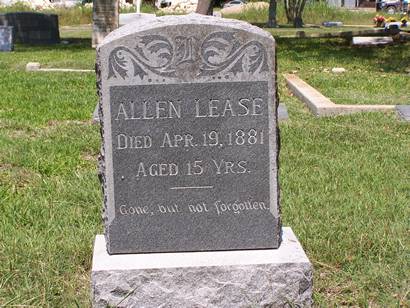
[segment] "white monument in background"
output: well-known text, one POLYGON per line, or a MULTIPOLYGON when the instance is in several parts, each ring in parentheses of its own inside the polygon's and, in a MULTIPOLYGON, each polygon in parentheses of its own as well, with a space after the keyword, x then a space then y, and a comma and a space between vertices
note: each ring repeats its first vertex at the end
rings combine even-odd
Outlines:
POLYGON ((141 7, 142 1, 140 0, 136 0, 135 7, 136 5, 136 13, 139 14, 141 13, 141 7))
POLYGON ((142 18, 151 18, 155 17, 155 14, 153 14, 141 13, 141 10, 142 0, 135 0, 134 2, 135 10, 136 8, 136 13, 129 13, 119 14, 119 25, 120 27, 127 24, 134 22, 142 18))

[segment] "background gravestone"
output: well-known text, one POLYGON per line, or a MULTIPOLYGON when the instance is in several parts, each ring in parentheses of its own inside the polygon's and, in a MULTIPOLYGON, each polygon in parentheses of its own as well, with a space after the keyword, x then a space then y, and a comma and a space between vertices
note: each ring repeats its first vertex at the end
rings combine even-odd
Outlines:
POLYGON ((60 42, 58 19, 58 16, 54 14, 46 14, 30 12, 16 12, 10 13, 0 14, 0 25, 5 26, 13 26, 14 38, 15 42, 26 44, 56 44, 60 42))
POLYGON ((109 254, 122 253, 276 248, 280 246, 281 232, 278 196, 278 144, 274 41, 268 33, 244 23, 191 15, 185 18, 163 17, 144 24, 126 26, 111 34, 98 49, 97 66, 104 147, 102 158, 102 175, 105 198, 105 232, 109 254))
POLYGON ((4 26, 0 26, 0 51, 12 51, 14 47, 13 42, 13 27, 4 26))
POLYGON ((118 28, 119 20, 119 0, 93 0, 93 24, 92 43, 92 47, 95 47, 103 41, 104 37, 114 30, 118 28))

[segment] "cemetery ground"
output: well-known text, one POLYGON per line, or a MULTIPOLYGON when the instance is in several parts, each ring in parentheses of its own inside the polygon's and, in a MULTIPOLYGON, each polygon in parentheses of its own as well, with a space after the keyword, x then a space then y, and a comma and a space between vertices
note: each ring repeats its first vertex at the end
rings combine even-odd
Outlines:
MULTIPOLYGON (((342 40, 295 40, 277 39, 280 101, 288 107, 291 120, 281 123, 280 178, 283 225, 291 227, 297 235, 314 266, 314 301, 317 306, 395 307, 409 305, 409 268, 410 140, 410 125, 398 120, 395 113, 362 113, 346 116, 315 118, 286 88, 282 74, 293 71, 336 102, 354 104, 410 104, 410 77, 406 71, 410 66, 410 44, 378 48, 351 48, 342 40), (347 74, 333 75, 326 71, 336 66, 347 68, 347 74)), ((90 298, 89 277, 94 236, 102 232, 101 211, 101 195, 96 165, 100 142, 99 126, 91 123, 91 115, 97 101, 94 73, 28 73, 23 70, 27 62, 39 62, 45 67, 64 67, 90 69, 94 68, 95 52, 90 46, 90 40, 82 38, 69 45, 34 47, 16 46, 15 52, 0 54, 0 208, 0 306, 37 307, 88 307, 90 298)), ((62 36, 87 36, 84 30, 71 29, 62 36)))

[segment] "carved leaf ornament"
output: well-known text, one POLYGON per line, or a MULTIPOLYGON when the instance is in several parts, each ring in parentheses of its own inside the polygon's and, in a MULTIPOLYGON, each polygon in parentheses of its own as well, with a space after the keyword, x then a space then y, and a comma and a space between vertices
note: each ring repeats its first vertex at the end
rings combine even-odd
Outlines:
POLYGON ((225 73, 247 73, 251 74, 268 70, 267 59, 267 54, 263 45, 257 41, 250 41, 242 45, 237 38, 235 32, 214 32, 209 35, 203 40, 201 45, 200 40, 192 36, 177 36, 172 44, 167 37, 160 35, 146 35, 138 38, 136 46, 133 50, 124 46, 117 47, 111 51, 109 58, 109 64, 108 79, 121 77, 123 80, 132 76, 138 76, 142 79, 150 72, 163 77, 176 77, 177 68, 184 63, 194 63, 199 62, 199 76, 208 76, 225 73))

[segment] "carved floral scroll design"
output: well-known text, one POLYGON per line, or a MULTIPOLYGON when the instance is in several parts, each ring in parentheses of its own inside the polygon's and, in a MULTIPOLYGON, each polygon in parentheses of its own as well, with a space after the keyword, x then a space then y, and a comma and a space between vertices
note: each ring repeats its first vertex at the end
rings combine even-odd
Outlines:
POLYGON ((268 70, 266 49, 259 41, 250 41, 242 45, 236 37, 235 33, 231 32, 215 32, 206 37, 201 47, 201 57, 203 61, 201 68, 201 75, 211 75, 225 72, 238 73, 243 72, 252 74, 256 72, 266 71, 268 70))
POLYGON ((108 67, 108 79, 113 78, 119 78, 126 79, 132 76, 139 76, 142 80, 149 72, 162 77, 176 77, 178 69, 182 69, 181 65, 185 63, 191 63, 199 65, 198 76, 209 76, 217 74, 236 73, 247 73, 252 74, 268 70, 267 57, 267 53, 265 48, 260 42, 253 40, 243 44, 237 37, 237 32, 215 32, 210 34, 201 41, 197 37, 191 36, 176 36, 172 44, 166 36, 158 35, 146 35, 138 38, 136 46, 134 49, 122 46, 117 47, 112 50, 109 56, 108 67))
POLYGON ((158 35, 144 35, 146 36, 140 37, 134 50, 121 46, 112 50, 109 56, 109 61, 108 79, 113 77, 116 78, 119 76, 123 79, 128 78, 129 66, 129 62, 132 62, 133 76, 138 76, 142 79, 150 72, 160 76, 169 77, 175 77, 175 67, 173 67, 174 50, 173 46, 166 37, 158 35))

